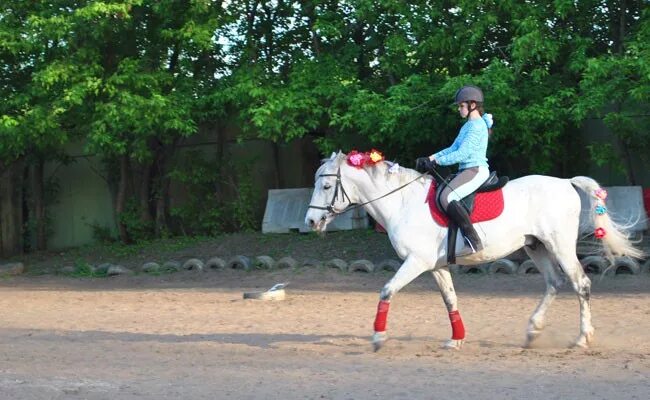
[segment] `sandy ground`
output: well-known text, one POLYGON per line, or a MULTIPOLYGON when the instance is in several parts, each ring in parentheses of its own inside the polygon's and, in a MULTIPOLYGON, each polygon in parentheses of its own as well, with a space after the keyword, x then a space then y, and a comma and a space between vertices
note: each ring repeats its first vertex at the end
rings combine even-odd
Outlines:
POLYGON ((379 353, 373 353, 369 342, 379 290, 391 274, 347 274, 323 268, 300 271, 252 272, 232 271, 93 279, 76 279, 51 276, 10 278, 0 281, 0 399, 519 399, 647 399, 650 391, 650 275, 594 278, 592 303, 597 342, 588 350, 566 348, 578 332, 578 302, 570 289, 564 288, 550 310, 547 328, 534 349, 522 349, 527 319, 542 294, 542 277, 502 275, 487 276, 461 275, 454 278, 468 335, 466 344, 459 352, 440 350, 439 345, 451 335, 448 319, 432 277, 423 275, 397 295, 392 304, 388 324, 389 341, 379 353), (285 280, 291 280, 286 301, 268 302, 242 299, 242 292, 266 287, 285 280))

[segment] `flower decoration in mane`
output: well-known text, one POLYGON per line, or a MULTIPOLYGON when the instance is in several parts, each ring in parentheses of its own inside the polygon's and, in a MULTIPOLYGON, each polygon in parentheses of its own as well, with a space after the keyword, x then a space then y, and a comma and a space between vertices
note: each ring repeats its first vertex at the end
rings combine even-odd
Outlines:
POLYGON ((372 149, 368 154, 369 159, 370 159, 369 163, 374 164, 384 160, 384 158, 383 154, 379 151, 375 149, 372 149))
POLYGON ((365 153, 361 153, 355 150, 353 150, 348 154, 347 159, 348 164, 357 168, 362 168, 367 161, 366 159, 367 157, 365 153))
POLYGON ((350 151, 347 156, 347 161, 348 165, 361 169, 366 165, 374 165, 379 162, 385 160, 383 155, 379 150, 373 149, 369 152, 362 153, 355 150, 350 151))

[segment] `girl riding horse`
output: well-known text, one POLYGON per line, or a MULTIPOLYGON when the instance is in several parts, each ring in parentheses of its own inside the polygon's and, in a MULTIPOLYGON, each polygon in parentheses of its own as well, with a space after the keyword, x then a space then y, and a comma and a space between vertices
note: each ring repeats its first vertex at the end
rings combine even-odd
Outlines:
POLYGON ((469 215, 461 200, 472 193, 484 183, 490 175, 486 155, 489 134, 493 123, 491 114, 484 114, 483 109, 484 95, 479 87, 467 85, 459 89, 454 96, 454 101, 457 106, 460 116, 467 119, 451 146, 429 156, 429 160, 436 164, 444 166, 459 164, 459 172, 449 183, 440 196, 440 203, 446 213, 461 230, 468 246, 456 254, 460 256, 483 250, 483 245, 479 236, 470 221, 469 215))

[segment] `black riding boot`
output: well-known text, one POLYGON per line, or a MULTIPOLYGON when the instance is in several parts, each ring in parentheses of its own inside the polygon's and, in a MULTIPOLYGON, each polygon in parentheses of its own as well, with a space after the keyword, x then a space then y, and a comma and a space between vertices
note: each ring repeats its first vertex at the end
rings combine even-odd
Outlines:
POLYGON ((479 236, 470 221, 470 218, 466 210, 459 201, 451 201, 447 207, 447 214, 458 226, 474 251, 477 252, 484 249, 479 236))

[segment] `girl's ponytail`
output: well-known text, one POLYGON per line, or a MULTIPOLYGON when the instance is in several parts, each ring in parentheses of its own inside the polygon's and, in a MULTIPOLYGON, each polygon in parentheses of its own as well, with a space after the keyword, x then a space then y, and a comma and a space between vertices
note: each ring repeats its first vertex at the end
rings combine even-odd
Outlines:
POLYGON ((483 104, 478 104, 477 108, 482 118, 485 122, 487 126, 489 135, 491 135, 493 131, 492 129, 493 123, 493 115, 491 114, 485 113, 483 106, 483 104))
POLYGON ((492 133, 493 119, 493 115, 488 113, 483 113, 481 116, 487 126, 489 135, 493 134, 492 133))

